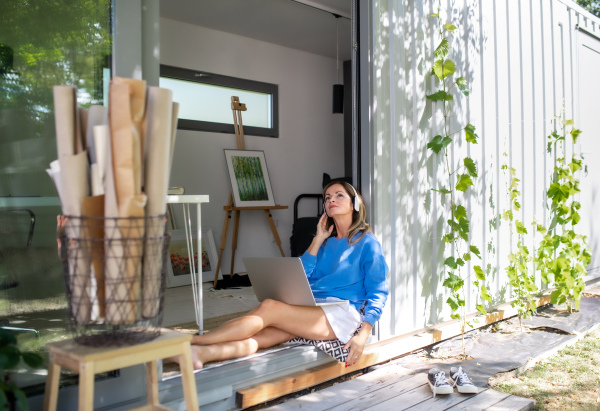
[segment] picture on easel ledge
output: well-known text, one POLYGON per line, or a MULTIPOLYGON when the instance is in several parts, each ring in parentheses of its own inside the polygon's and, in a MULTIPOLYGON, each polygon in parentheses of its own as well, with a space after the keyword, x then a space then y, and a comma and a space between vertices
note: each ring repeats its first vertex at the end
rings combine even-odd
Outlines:
POLYGON ((269 206, 274 206, 275 204, 265 158, 264 151, 240 150, 224 150, 232 188, 232 191, 236 207, 269 206))
MULTIPOLYGON (((167 287, 175 287, 189 285, 192 283, 189 261, 188 247, 184 229, 178 230, 171 230, 171 239, 169 247, 169 254, 170 260, 167 264, 167 287)), ((214 277, 215 269, 217 261, 217 254, 212 229, 202 230, 202 258, 201 262, 202 274, 202 281, 212 281, 214 277)), ((197 231, 193 230, 192 237, 192 244, 194 256, 194 263, 198 269, 197 243, 196 232, 197 231)))

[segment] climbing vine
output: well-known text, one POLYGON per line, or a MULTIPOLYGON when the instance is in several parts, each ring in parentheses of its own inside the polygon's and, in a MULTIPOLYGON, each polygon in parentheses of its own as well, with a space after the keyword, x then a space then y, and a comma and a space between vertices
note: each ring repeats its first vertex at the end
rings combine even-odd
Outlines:
POLYGON ((556 304, 567 303, 569 310, 578 309, 582 293, 585 287, 584 278, 587 273, 586 267, 591 261, 591 251, 587 244, 586 237, 577 233, 575 227, 580 221, 580 203, 575 200, 575 195, 580 192, 579 183, 579 176, 584 167, 582 158, 573 154, 567 164, 565 145, 568 138, 572 144, 576 143, 581 132, 573 126, 573 120, 564 120, 558 117, 561 128, 561 133, 554 131, 548 137, 547 151, 554 154, 558 157, 553 172, 552 181, 547 191, 547 199, 550 212, 550 224, 547 229, 541 225, 537 226, 538 231, 544 235, 538 246, 537 252, 534 261, 544 283, 556 288, 551 294, 551 303, 556 304))
MULTIPOLYGON (((473 125, 469 124, 459 130, 449 131, 450 104, 454 101, 453 91, 458 89, 458 96, 468 97, 469 93, 467 81, 463 76, 455 76, 456 64, 449 57, 451 53, 451 46, 447 36, 451 36, 457 28, 453 23, 442 23, 440 15, 440 4, 437 12, 428 16, 436 19, 438 35, 441 39, 439 44, 433 52, 434 61, 431 73, 437 80, 438 90, 425 97, 437 104, 433 108, 440 110, 443 116, 443 128, 440 134, 434 136, 426 146, 441 158, 442 166, 447 177, 449 186, 431 190, 441 193, 443 203, 448 207, 449 217, 442 241, 450 247, 450 254, 445 260, 445 278, 443 284, 449 291, 450 295, 446 301, 452 311, 452 319, 461 319, 461 329, 463 336, 467 325, 465 307, 465 279, 463 271, 467 262, 474 256, 481 259, 480 251, 476 246, 470 244, 470 221, 466 207, 459 203, 458 192, 465 193, 473 184, 473 179, 478 176, 477 165, 473 159, 467 156, 459 160, 456 165, 449 163, 449 149, 461 140, 463 133, 467 144, 477 144, 478 136, 473 125)), ((477 287, 479 296, 485 301, 492 302, 491 297, 485 285, 486 275, 482 267, 477 264, 474 268, 473 286, 477 287)), ((481 314, 486 314, 485 306, 478 300, 477 309, 481 314)))
MULTIPOLYGON (((528 232, 524 223, 515 218, 515 213, 521 209, 519 185, 520 180, 516 176, 516 170, 504 163, 501 168, 507 182, 506 191, 508 207, 502 214, 503 221, 508 222, 511 242, 512 243, 515 232, 518 240, 516 246, 508 255, 509 264, 505 269, 509 279, 508 283, 511 287, 511 303, 512 307, 517 308, 519 321, 522 330, 521 320, 526 317, 536 305, 532 294, 539 289, 535 284, 535 273, 529 265, 533 259, 530 255, 529 249, 524 242, 524 237, 528 232)), ((505 152, 503 155, 508 156, 505 152)))

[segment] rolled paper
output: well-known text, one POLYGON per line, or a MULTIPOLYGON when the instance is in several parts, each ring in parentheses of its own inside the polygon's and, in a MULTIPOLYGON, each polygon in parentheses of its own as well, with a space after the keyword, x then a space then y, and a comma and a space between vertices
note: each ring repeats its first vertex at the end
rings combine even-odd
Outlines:
POLYGON ((77 112, 77 123, 76 127, 75 148, 75 154, 79 153, 84 150, 87 150, 86 137, 88 122, 88 118, 89 112, 84 108, 78 107, 77 112))
POLYGON ((53 92, 55 119, 55 124, 58 159, 65 155, 71 155, 75 154, 75 129, 77 113, 76 98, 76 89, 72 86, 53 86, 53 92))
POLYGON ((105 314, 105 289, 104 266, 104 223, 103 219, 104 215, 104 202, 105 200, 103 195, 95 196, 87 197, 82 200, 82 213, 84 217, 90 217, 85 220, 84 231, 85 229, 84 237, 86 238, 90 252, 94 278, 96 281, 95 291, 91 302, 97 304, 99 316, 104 318, 105 314))
MULTIPOLYGON (((173 107, 171 90, 155 87, 148 87, 146 151, 145 156, 145 189, 148 199, 146 210, 148 217, 166 214, 166 200, 170 171, 170 165, 173 107)), ((159 308, 159 296, 163 261, 162 242, 156 240, 164 236, 166 225, 157 223, 153 218, 146 227, 146 237, 143 268, 143 318, 151 318, 157 316, 159 308)))
MULTIPOLYGON (((92 105, 89 110, 87 128, 85 134, 88 153, 91 164, 101 163, 104 168, 104 156, 102 159, 98 159, 96 141, 94 134, 95 127, 108 124, 108 110, 104 106, 96 105, 92 105)), ((104 144, 100 142, 102 150, 104 148, 104 144)))

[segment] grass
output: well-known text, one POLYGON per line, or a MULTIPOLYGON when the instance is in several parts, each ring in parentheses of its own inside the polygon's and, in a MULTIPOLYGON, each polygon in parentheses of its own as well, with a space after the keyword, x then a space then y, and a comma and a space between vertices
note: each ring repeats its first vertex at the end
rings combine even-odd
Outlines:
POLYGON ((600 328, 597 328, 575 344, 562 350, 554 356, 539 363, 532 368, 522 373, 518 377, 507 380, 493 387, 495 390, 520 396, 535 399, 537 403, 534 410, 558 410, 573 409, 600 410, 600 328))

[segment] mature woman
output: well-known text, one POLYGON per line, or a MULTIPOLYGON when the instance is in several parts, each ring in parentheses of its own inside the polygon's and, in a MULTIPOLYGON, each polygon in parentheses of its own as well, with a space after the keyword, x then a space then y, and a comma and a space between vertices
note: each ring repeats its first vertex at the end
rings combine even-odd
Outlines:
POLYGON ((201 369, 204 363, 241 357, 255 353, 258 349, 270 347, 298 337, 314 340, 339 340, 343 342, 348 353, 346 365, 354 364, 359 358, 373 326, 380 316, 388 295, 388 287, 386 277, 388 269, 379 244, 366 221, 366 209, 362 198, 349 183, 332 181, 323 190, 325 212, 319 221, 316 234, 310 246, 301 258, 316 301, 338 301, 339 303, 320 306, 295 306, 272 300, 264 300, 258 307, 241 317, 227 322, 213 332, 196 336, 192 340, 192 349, 195 369, 201 369))

